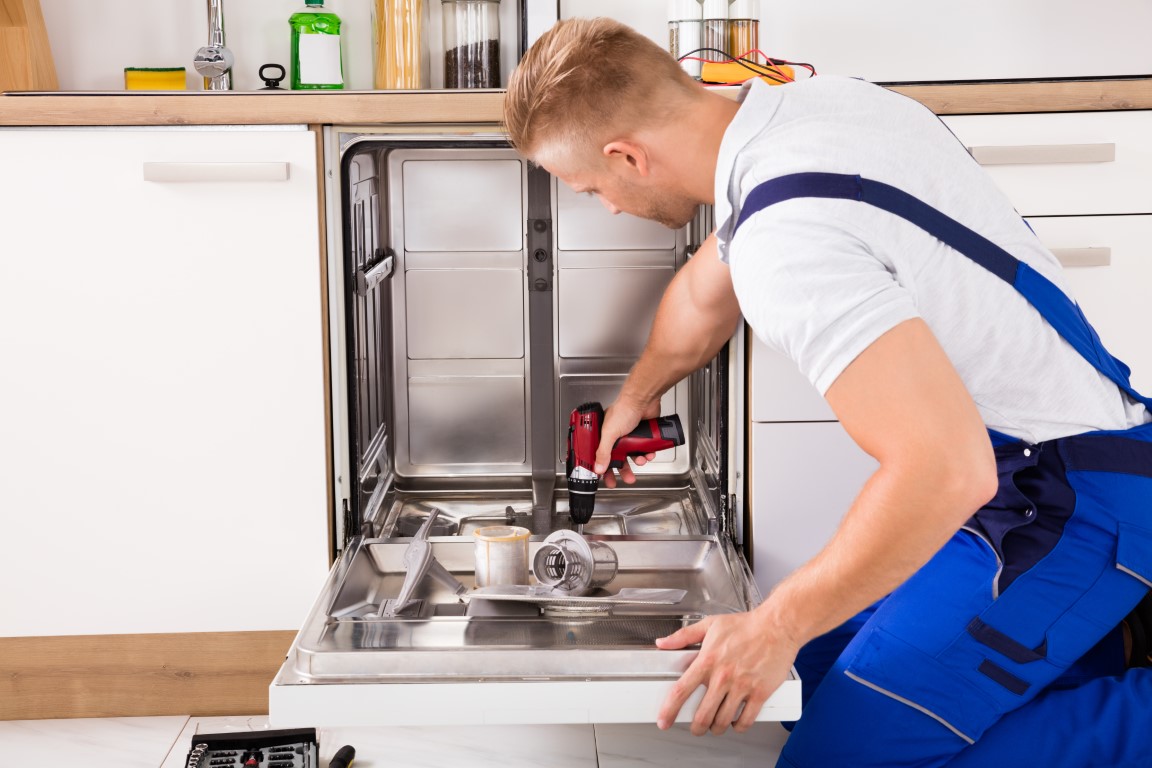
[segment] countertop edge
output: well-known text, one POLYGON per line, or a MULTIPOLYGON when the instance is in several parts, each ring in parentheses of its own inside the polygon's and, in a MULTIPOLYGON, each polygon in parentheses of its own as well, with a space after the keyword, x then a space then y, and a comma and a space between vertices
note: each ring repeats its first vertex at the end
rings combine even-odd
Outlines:
MULTIPOLYGON (((334 92, 330 93, 264 92, 212 94, 186 93, 102 95, 76 93, 60 94, 6 94, 0 97, 0 126, 282 125, 287 124, 384 125, 457 123, 499 125, 504 91, 334 92)), ((900 84, 886 87, 917 100, 940 115, 1152 109, 1152 77, 1146 78, 985 82, 954 84, 900 84)))

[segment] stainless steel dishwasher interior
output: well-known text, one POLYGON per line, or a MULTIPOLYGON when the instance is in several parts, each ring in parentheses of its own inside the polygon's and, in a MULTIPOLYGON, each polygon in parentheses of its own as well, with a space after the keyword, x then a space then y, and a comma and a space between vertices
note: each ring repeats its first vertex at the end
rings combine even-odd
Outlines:
POLYGON ((617 551, 618 575, 591 598, 630 589, 684 589, 685 596, 673 605, 517 603, 474 598, 473 531, 492 524, 529 527, 533 554, 549 532, 570 526, 562 474, 568 413, 586 399, 610 403, 640 353, 662 292, 707 221, 677 232, 643 221, 608 216, 596 200, 575 195, 524 161, 499 140, 415 137, 361 141, 344 148, 343 177, 350 444, 356 484, 344 522, 344 551, 286 663, 291 683, 516 678, 671 678, 682 670, 683 654, 657 651, 654 640, 706 615, 746 610, 760 599, 726 522, 726 369, 723 356, 663 398, 663 411, 680 413, 689 441, 644 467, 636 487, 599 491, 595 515, 583 532, 617 551), (382 615, 405 581, 405 552, 434 509, 438 515, 426 531, 433 556, 467 590, 461 595, 432 577, 423 580, 410 607, 397 615, 382 615))

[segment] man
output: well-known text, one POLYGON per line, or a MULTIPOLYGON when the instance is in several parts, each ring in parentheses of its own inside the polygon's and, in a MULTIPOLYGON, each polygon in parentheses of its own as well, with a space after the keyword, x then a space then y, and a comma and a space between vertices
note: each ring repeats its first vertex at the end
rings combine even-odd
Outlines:
POLYGON ((1121 365, 1105 353, 1073 304, 1063 297, 1060 267, 948 130, 920 104, 859 80, 824 77, 776 88, 754 82, 739 103, 703 90, 657 46, 618 22, 599 19, 561 21, 530 49, 510 81, 504 116, 514 146, 574 189, 596 195, 609 207, 681 228, 702 204, 715 205, 717 231, 675 276, 660 305, 647 346, 606 417, 597 470, 606 470, 609 445, 657 409, 660 394, 715 355, 744 317, 761 340, 789 355, 825 396, 846 430, 880 464, 822 552, 787 578, 753 612, 709 618, 659 641, 660 648, 702 647, 658 714, 665 729, 696 687, 708 688, 691 722, 693 734, 746 729, 795 661, 811 695, 781 757, 781 766, 1021 766, 1145 765, 1152 760, 1152 669, 1126 669, 1126 650, 1143 659, 1141 610, 1122 623, 1152 582, 1152 418, 1121 365))

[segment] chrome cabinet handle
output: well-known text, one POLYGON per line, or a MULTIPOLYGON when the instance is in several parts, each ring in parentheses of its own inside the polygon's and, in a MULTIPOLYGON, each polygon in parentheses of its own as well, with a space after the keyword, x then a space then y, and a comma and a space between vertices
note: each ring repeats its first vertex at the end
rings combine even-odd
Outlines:
POLYGON ((981 146, 968 147, 969 152, 980 165, 1038 164, 1083 163, 1115 162, 1116 143, 1094 143, 1088 144, 981 146))
POLYGON ((1086 247, 1084 248, 1053 248, 1049 250, 1060 262, 1065 268, 1084 267, 1107 266, 1111 265, 1111 247, 1086 247))
POLYGON ((289 162, 144 162, 143 167, 143 177, 145 181, 165 183, 198 182, 215 182, 286 181, 289 177, 289 162))

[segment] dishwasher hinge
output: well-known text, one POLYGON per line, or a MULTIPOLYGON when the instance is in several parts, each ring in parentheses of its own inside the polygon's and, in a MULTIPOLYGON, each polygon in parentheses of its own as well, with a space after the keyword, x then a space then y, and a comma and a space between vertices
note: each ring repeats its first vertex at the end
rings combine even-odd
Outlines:
POLYGON ((393 273, 395 261, 395 253, 389 248, 377 248, 374 252, 371 262, 363 267, 357 269, 352 278, 352 289, 355 294, 361 297, 365 296, 393 273))
POLYGON ((735 517, 737 504, 737 498, 734 493, 727 495, 721 495, 720 502, 720 512, 719 517, 720 533, 725 535, 737 544, 736 535, 735 517))
POLYGON ((360 534, 360 529, 359 522, 354 516, 350 508, 348 498, 342 499, 343 524, 343 542, 342 549, 347 547, 350 541, 360 534))

